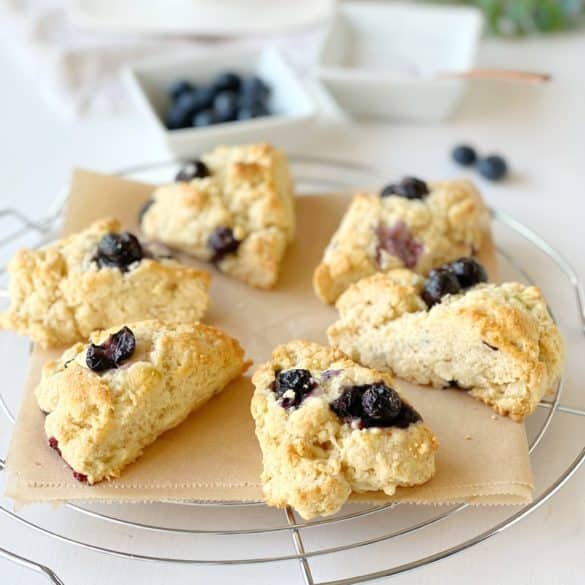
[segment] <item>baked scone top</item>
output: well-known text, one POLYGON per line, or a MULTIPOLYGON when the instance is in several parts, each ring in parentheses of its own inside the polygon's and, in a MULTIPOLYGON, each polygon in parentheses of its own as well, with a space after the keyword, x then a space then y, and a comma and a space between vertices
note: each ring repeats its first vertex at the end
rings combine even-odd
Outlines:
POLYGON ((271 362, 263 365, 254 374, 253 381, 256 388, 252 401, 252 413, 256 423, 256 432, 262 449, 264 469, 262 476, 264 494, 268 504, 280 507, 291 505, 305 518, 337 512, 351 492, 382 490, 392 495, 398 485, 414 485, 426 482, 434 473, 434 453, 438 446, 436 439, 415 410, 395 392, 392 376, 358 365, 338 350, 303 341, 293 341, 274 350, 271 362), (368 419, 360 404, 366 390, 376 393, 377 389, 388 397, 387 389, 391 389, 395 418, 391 421, 368 419), (311 375, 295 391, 279 389, 279 380, 298 377, 299 371, 301 376, 311 375))
MULTIPOLYGON (((208 273, 180 264, 168 256, 168 250, 158 251, 156 245, 140 245, 131 233, 125 236, 131 240, 127 250, 123 250, 119 258, 100 257, 99 246, 106 236, 120 237, 121 226, 119 220, 108 218, 96 221, 83 231, 76 233, 36 250, 23 249, 16 253, 9 266, 11 306, 0 318, 0 327, 14 330, 27 335, 45 347, 64 346, 87 337, 91 331, 130 320, 157 317, 162 319, 196 321, 201 317, 207 306, 207 292, 210 278, 208 273)), ((114 240, 114 252, 120 251, 114 240)))
POLYGON ((369 276, 350 287, 335 303, 341 318, 327 330, 330 342, 360 362, 376 368, 390 368, 399 376, 412 381, 441 387, 454 386, 469 390, 471 394, 493 406, 498 412, 519 420, 534 410, 541 397, 552 388, 561 375, 563 358, 563 342, 558 328, 549 314, 545 300, 538 288, 517 283, 490 284, 482 283, 456 294, 449 294, 429 309, 421 296, 426 279, 404 269, 369 276))
POLYGON ((361 193, 355 196, 325 251, 324 256, 314 275, 314 285, 317 295, 326 303, 333 303, 350 284, 372 274, 402 267, 409 268, 420 274, 425 274, 438 265, 461 256, 474 255, 482 248, 482 210, 479 195, 472 183, 467 180, 433 181, 427 184, 430 193, 421 198, 411 199, 399 196, 381 196, 377 194, 361 193))
POLYGON ((189 182, 180 181, 159 187, 152 195, 152 203, 142 216, 142 229, 147 236, 191 253, 202 259, 211 260, 214 254, 208 244, 210 236, 218 228, 231 228, 237 241, 243 241, 252 233, 275 228, 284 234, 286 243, 293 240, 295 228, 295 222, 291 183, 284 153, 267 144, 258 144, 247 146, 220 146, 201 157, 211 174, 204 178, 196 178, 189 182))
MULTIPOLYGON (((91 483, 119 475, 123 467, 138 457, 144 448, 165 431, 179 424, 192 411, 224 388, 227 383, 245 371, 249 365, 238 342, 217 328, 197 323, 170 325, 157 320, 130 323, 121 330, 119 326, 92 334, 91 343, 100 345, 126 330, 131 337, 132 347, 115 366, 94 370, 89 368, 88 355, 91 345, 78 343, 64 352, 60 358, 49 362, 44 366, 40 383, 34 392, 39 406, 46 414, 45 429, 50 445, 58 451, 75 472, 76 479, 91 483)), ((94 359, 91 367, 97 367, 94 359)))

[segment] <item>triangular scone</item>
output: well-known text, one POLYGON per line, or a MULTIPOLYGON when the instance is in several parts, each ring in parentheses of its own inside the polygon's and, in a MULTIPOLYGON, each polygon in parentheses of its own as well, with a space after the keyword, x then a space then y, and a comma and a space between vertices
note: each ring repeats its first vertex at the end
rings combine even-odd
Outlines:
POLYGON ((354 363, 338 350, 303 341, 294 341, 275 349, 271 361, 261 366, 253 376, 255 390, 252 401, 252 412, 256 425, 256 432, 263 454, 262 484, 266 503, 278 507, 293 506, 305 518, 332 514, 339 510, 352 492, 383 491, 391 496, 398 486, 414 486, 428 481, 435 473, 435 454, 438 444, 433 433, 422 421, 420 416, 394 389, 392 377, 354 363))
POLYGON ((355 196, 325 251, 323 259, 316 269, 313 280, 315 292, 320 299, 327 303, 334 303, 341 293, 353 283, 372 274, 402 267, 406 267, 424 275, 435 266, 462 256, 475 255, 482 248, 482 223, 484 219, 483 207, 478 193, 472 183, 466 180, 457 180, 425 183, 414 178, 405 178, 402 182, 395 185, 398 190, 409 181, 418 181, 423 187, 423 194, 416 198, 409 198, 395 194, 384 196, 362 193, 355 196))
POLYGON ((209 274, 173 261, 168 255, 168 249, 158 256, 155 249, 140 243, 131 233, 121 231, 120 223, 114 219, 104 219, 95 222, 86 229, 37 250, 20 250, 9 264, 11 305, 8 311, 0 317, 0 328, 11 329, 29 336, 43 347, 62 347, 87 338, 92 331, 109 327, 128 321, 155 318, 171 322, 193 322, 201 318, 208 305, 209 274), (100 255, 100 245, 108 255, 100 255))
POLYGON ((276 282, 281 261, 287 246, 293 239, 295 230, 294 197, 285 154, 266 144, 244 146, 222 146, 203 156, 196 166, 199 175, 189 181, 180 181, 157 188, 141 217, 142 230, 150 238, 187 253, 201 260, 214 262, 218 269, 259 288, 271 288, 276 282))
POLYGON ((352 285, 336 302, 341 318, 327 330, 330 343, 364 365, 394 372, 399 377, 419 384, 430 384, 439 388, 460 388, 489 405, 498 413, 519 421, 534 410, 544 394, 553 389, 562 372, 563 345, 560 333, 548 312, 546 303, 538 288, 517 283, 479 284, 457 294, 449 294, 429 309, 421 296, 425 279, 403 268, 384 274, 377 274, 352 285))
POLYGON ((90 484, 118 476, 123 468, 140 456, 145 448, 164 432, 178 425, 192 412, 224 388, 228 383, 246 370, 249 365, 238 342, 216 328, 200 324, 170 325, 152 320, 131 323, 122 329, 118 327, 93 334, 92 341, 99 347, 78 343, 67 350, 59 359, 47 363, 43 369, 41 382, 35 390, 39 407, 46 413, 45 430, 49 443, 72 469, 76 478, 90 484))

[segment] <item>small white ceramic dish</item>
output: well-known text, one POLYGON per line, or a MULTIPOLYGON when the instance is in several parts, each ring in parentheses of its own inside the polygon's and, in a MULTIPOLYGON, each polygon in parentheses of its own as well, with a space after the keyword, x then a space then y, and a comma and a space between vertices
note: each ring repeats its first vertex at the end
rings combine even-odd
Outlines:
POLYGON ((442 74, 471 69, 475 63, 476 48, 483 27, 483 18, 480 10, 470 7, 359 1, 341 4, 329 28, 318 57, 317 77, 330 94, 345 111, 357 117, 403 119, 425 121, 443 120, 453 112, 465 89, 466 81, 457 79, 439 79, 442 74))
POLYGON ((179 34, 211 36, 233 36, 282 33, 300 29, 324 21, 329 17, 336 0, 296 0, 292 2, 272 0, 69 0, 69 11, 72 22, 77 26, 98 30, 122 32, 134 32, 154 34, 179 34))
POLYGON ((219 144, 235 144, 259 141, 269 141, 280 147, 290 146, 303 132, 316 114, 315 103, 293 70, 275 49, 217 51, 204 55, 177 57, 170 59, 155 59, 129 66, 124 70, 123 75, 131 94, 151 127, 165 142, 170 151, 180 157, 188 157, 219 144), (230 122, 202 128, 188 128, 169 131, 164 124, 164 117, 170 102, 167 92, 168 85, 174 80, 183 79, 199 84, 209 83, 219 73, 228 70, 247 75, 256 73, 271 87, 269 105, 272 115, 245 121, 230 122))

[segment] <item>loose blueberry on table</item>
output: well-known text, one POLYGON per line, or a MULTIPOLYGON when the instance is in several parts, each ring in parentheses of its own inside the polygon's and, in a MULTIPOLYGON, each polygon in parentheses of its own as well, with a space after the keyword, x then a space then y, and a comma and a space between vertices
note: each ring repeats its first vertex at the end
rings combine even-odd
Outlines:
POLYGON ((453 149, 452 153, 452 157, 454 161, 463 166, 470 166, 474 164, 477 159, 477 155, 475 150, 471 146, 467 145, 458 145, 453 149))
POLYGON ((398 196, 410 199, 422 199, 430 193, 427 184, 423 181, 415 177, 404 177, 399 183, 395 183, 385 186, 380 193, 380 197, 398 196))
POLYGON ((237 251, 241 242, 235 238, 232 228, 228 227, 218 227, 210 234, 208 241, 208 245, 211 249, 213 251, 212 262, 219 262, 227 255, 237 251))
POLYGON ((91 343, 88 348, 86 354, 86 363, 89 369, 96 372, 101 372, 117 368, 125 361, 131 357, 135 350, 136 343, 134 333, 126 326, 112 335, 105 341, 99 345, 91 343))
POLYGON ((508 171, 507 163, 504 158, 498 155, 491 155, 479 160, 477 167, 480 174, 488 180, 498 181, 504 178, 508 171))
POLYGON ((168 129, 173 130, 192 127, 200 128, 227 122, 248 120, 271 114, 268 104, 271 92, 269 87, 263 80, 256 76, 242 76, 234 72, 222 72, 209 84, 196 86, 185 80, 176 80, 168 86, 167 92, 171 102, 165 115, 165 123, 168 129))
POLYGON ((393 426, 401 428, 406 428, 412 423, 422 420, 419 414, 411 407, 404 403, 396 391, 388 386, 382 381, 371 384, 358 385, 345 388, 340 396, 330 403, 331 410, 340 418, 347 422, 356 422, 359 428, 382 427, 388 427, 393 426))
POLYGON ((120 233, 107 233, 101 240, 98 245, 94 260, 100 268, 106 267, 117 268, 123 272, 127 272, 130 265, 141 260, 144 256, 143 250, 137 238, 129 232, 124 232, 120 233))
POLYGON ((312 378, 310 371, 305 369, 289 369, 291 370, 282 371, 277 374, 274 384, 273 389, 279 400, 280 404, 283 408, 298 407, 303 401, 314 389, 317 385, 316 381, 312 378))

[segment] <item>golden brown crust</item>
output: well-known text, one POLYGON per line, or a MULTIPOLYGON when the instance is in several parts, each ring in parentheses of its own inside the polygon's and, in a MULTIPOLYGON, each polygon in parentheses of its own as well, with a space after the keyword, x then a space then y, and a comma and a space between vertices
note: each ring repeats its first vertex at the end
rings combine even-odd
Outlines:
POLYGON ((468 180, 455 180, 429 183, 430 194, 422 200, 411 200, 395 196, 381 198, 375 194, 362 193, 355 196, 325 252, 322 261, 316 269, 313 280, 315 292, 320 299, 327 303, 333 303, 350 284, 378 272, 384 272, 406 266, 424 275, 435 266, 463 256, 473 255, 481 249, 483 213, 480 197, 474 186, 468 180), (387 246, 380 245, 380 240, 389 237, 398 239, 397 247, 405 249, 405 254, 390 253, 387 246))
MULTIPOLYGON (((239 343, 220 330, 203 324, 168 325, 160 321, 153 320, 127 324, 137 340, 134 355, 118 368, 99 373, 90 370, 85 363, 88 344, 77 343, 56 360, 48 362, 43 369, 41 381, 35 392, 39 407, 48 414, 45 423, 46 437, 56 439, 63 458, 76 472, 86 476, 90 484, 119 475, 123 468, 140 456, 144 448, 165 431, 179 424, 194 410, 199 407, 249 367, 239 343)), ((92 342, 101 343, 120 327, 92 334, 92 342)))
POLYGON ((135 264, 126 272, 110 267, 99 267, 93 260, 100 240, 108 233, 118 233, 122 227, 116 219, 104 219, 95 222, 86 229, 38 250, 20 250, 9 264, 11 305, 8 311, 0 317, 0 327, 13 330, 29 336, 43 347, 61 347, 86 338, 91 331, 127 321, 155 317, 172 322, 184 322, 197 321, 203 315, 208 303, 207 291, 210 279, 209 274, 181 264, 173 260, 146 258, 135 264))
POLYGON ((338 397, 345 387, 383 381, 391 387, 396 387, 391 375, 359 366, 338 350, 305 341, 294 341, 274 349, 271 361, 259 367, 252 378, 255 388, 251 407, 256 426, 256 432, 263 454, 263 491, 267 504, 279 507, 294 506, 304 518, 336 513, 353 491, 360 492, 382 490, 391 496, 398 486, 416 485, 428 481, 435 471, 434 454, 439 445, 431 430, 422 422, 413 423, 406 428, 358 428, 339 419, 328 405, 338 397), (277 401, 273 386, 277 372, 294 368, 308 369, 318 385, 297 408, 285 409, 277 401))
POLYGON ((210 261, 214 255, 207 242, 216 228, 229 227, 241 243, 236 253, 229 254, 216 263, 219 269, 258 288, 271 288, 276 283, 279 268, 287 246, 293 239, 295 230, 294 199, 285 154, 266 143, 246 146, 221 146, 201 157, 211 172, 211 177, 162 186, 154 192, 151 205, 143 216, 142 229, 148 237, 190 254, 201 260, 210 261))
POLYGON ((392 271, 386 274, 376 274, 353 285, 338 299, 337 306, 341 318, 327 330, 330 342, 361 363, 374 367, 391 370, 398 376, 417 383, 444 387, 456 384, 495 409, 498 413, 519 421, 533 411, 544 394, 552 389, 560 377, 563 359, 563 345, 560 332, 548 312, 545 300, 537 288, 515 283, 477 285, 463 293, 448 296, 428 310, 419 293, 423 282, 422 278, 411 287, 396 283, 396 274, 392 271))

